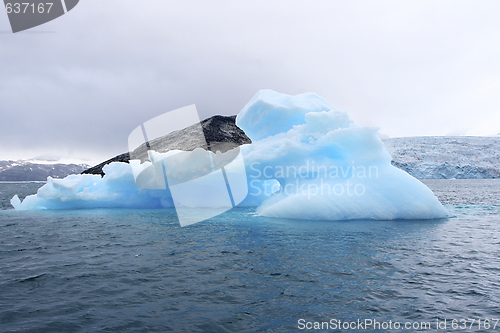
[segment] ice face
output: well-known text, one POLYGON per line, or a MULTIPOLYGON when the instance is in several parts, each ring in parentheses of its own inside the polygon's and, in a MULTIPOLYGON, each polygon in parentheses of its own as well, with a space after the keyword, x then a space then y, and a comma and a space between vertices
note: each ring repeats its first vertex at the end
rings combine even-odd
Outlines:
MULTIPOLYGON (((330 220, 371 219, 377 220, 446 218, 448 213, 431 191, 421 182, 391 165, 391 158, 385 149, 377 129, 355 125, 346 112, 335 110, 322 98, 312 93, 290 96, 266 90, 257 93, 237 117, 236 123, 254 142, 240 147, 246 169, 247 183, 234 185, 248 190, 248 195, 238 206, 257 206, 257 213, 264 216, 300 219, 330 220)), ((140 188, 136 183, 131 165, 123 163, 112 163, 104 168, 105 177, 90 175, 73 175, 61 180, 50 180, 33 196, 29 196, 22 203, 16 196, 10 201, 16 209, 62 209, 104 207, 159 208, 174 207, 171 190, 140 188)), ((210 195, 218 182, 212 184, 209 177, 200 183, 199 189, 193 193, 186 193, 186 208, 197 209, 191 202, 205 202, 204 208, 217 208, 227 201, 210 195)), ((166 175, 176 175, 182 180, 186 171, 196 167, 170 159, 164 166, 166 175)), ((229 164, 225 168, 226 178, 232 180, 241 171, 229 164)), ((162 161, 174 153, 168 151, 164 156, 159 155, 153 160, 162 161)), ((221 158, 209 152, 212 162, 221 158)), ((193 151, 192 156, 207 152, 193 151)), ((238 188, 232 188, 233 193, 238 192, 238 188)))
POLYGON ((305 123, 305 115, 312 112, 327 111, 333 109, 331 105, 319 96, 313 93, 306 93, 295 96, 294 97, 277 93, 271 90, 261 90, 250 100, 237 117, 236 123, 252 141, 257 141, 267 137, 288 131, 295 125, 300 125, 305 123))

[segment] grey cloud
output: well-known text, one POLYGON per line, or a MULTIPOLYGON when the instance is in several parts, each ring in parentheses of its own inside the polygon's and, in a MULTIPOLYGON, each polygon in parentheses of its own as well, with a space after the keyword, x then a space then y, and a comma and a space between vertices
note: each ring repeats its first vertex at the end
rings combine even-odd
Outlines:
MULTIPOLYGON (((500 24, 496 15, 500 6, 497 2, 418 1, 352 2, 330 1, 259 1, 245 2, 223 1, 194 2, 110 0, 104 1, 88 0, 80 3, 69 13, 32 31, 52 31, 56 33, 38 33, 0 34, 0 151, 6 156, 58 150, 64 153, 71 151, 78 155, 97 151, 104 158, 127 150, 127 135, 139 124, 164 112, 195 103, 202 118, 215 114, 236 114, 259 89, 268 88, 291 94, 313 91, 323 96, 336 108, 347 110, 358 123, 381 127, 390 136, 419 135, 442 135, 464 128, 489 131, 482 120, 495 114, 498 109, 499 50, 500 24)), ((8 19, 0 15, 0 30, 8 31, 8 19)))

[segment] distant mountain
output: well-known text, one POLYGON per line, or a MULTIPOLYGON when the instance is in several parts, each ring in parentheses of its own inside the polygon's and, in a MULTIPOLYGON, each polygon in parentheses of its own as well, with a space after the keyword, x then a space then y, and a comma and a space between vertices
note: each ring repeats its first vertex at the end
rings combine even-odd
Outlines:
POLYGON ((494 137, 474 137, 462 136, 456 137, 436 136, 428 137, 410 137, 385 139, 384 143, 393 160, 392 164, 419 179, 459 179, 500 178, 500 138, 494 137))
MULTIPOLYGON (((171 150, 176 150, 191 151, 197 148, 203 148, 214 152, 219 151, 224 152, 244 144, 251 143, 251 141, 241 129, 235 125, 236 116, 226 116, 216 115, 204 120, 200 123, 203 131, 204 137, 198 134, 199 126, 197 123, 182 130, 172 132, 164 136, 155 139, 143 144, 132 152, 133 159, 139 159, 144 162, 148 159, 147 151, 148 149, 147 145, 156 152, 164 153, 171 150)), ((129 153, 123 153, 82 172, 82 174, 97 174, 104 175, 102 168, 106 165, 112 162, 123 162, 128 163, 131 158, 129 153)))
POLYGON ((55 163, 43 163, 43 161, 36 160, 36 162, 29 160, 20 160, 18 161, 0 161, 0 181, 46 181, 48 176, 55 178, 63 178, 71 174, 78 174, 90 166, 83 164, 77 164, 69 163, 71 164, 55 163))

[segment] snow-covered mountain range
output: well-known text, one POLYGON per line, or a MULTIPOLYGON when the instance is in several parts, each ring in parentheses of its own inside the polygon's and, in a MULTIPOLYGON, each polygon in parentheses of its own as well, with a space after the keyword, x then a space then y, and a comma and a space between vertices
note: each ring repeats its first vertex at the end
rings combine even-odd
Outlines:
POLYGON ((48 176, 55 178, 63 178, 71 174, 77 174, 88 168, 90 165, 77 161, 71 161, 63 159, 49 159, 35 158, 37 159, 10 161, 0 161, 0 181, 46 181, 48 176))

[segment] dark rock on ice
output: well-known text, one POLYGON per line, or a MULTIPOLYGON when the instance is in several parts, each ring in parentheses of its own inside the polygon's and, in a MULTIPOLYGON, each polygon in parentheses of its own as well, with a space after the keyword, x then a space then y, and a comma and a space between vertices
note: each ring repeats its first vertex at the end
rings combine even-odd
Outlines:
POLYGON ((199 124, 193 125, 181 130, 172 132, 162 137, 160 137, 143 144, 130 153, 124 153, 114 157, 82 172, 82 174, 99 174, 104 177, 103 167, 113 162, 122 162, 129 163, 131 153, 133 159, 139 159, 143 162, 148 160, 147 149, 152 149, 157 152, 162 153, 172 150, 192 151, 197 148, 201 148, 214 152, 218 151, 225 152, 241 145, 251 143, 251 141, 245 133, 235 124, 236 116, 229 116, 215 115, 200 122, 204 136, 199 135, 199 124))

